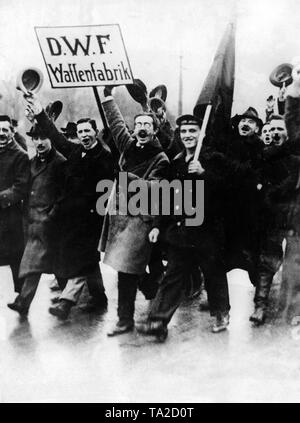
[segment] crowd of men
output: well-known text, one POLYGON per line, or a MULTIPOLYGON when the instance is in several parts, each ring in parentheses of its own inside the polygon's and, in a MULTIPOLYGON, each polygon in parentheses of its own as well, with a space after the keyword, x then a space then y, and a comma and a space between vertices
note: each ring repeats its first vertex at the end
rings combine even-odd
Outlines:
POLYGON ((278 113, 274 113, 274 99, 269 97, 265 124, 253 107, 216 127, 202 142, 199 155, 195 155, 202 124, 201 118, 192 114, 178 116, 175 130, 167 120, 164 103, 154 112, 145 106, 134 118, 134 127, 131 132, 125 123, 109 86, 102 91, 102 103, 109 130, 100 134, 93 118, 86 118, 70 123, 60 132, 49 109, 43 108, 37 96, 29 92, 24 96, 27 103, 26 115, 33 124, 28 134, 37 154, 29 160, 24 139, 18 135, 10 116, 0 115, 0 265, 10 265, 17 297, 7 306, 23 316, 27 315, 42 273, 54 274, 61 292, 48 311, 59 319, 67 319, 73 306, 77 304, 85 284, 89 291, 89 301, 82 309, 89 312, 105 310, 108 304, 99 263, 101 251, 105 262, 118 272, 118 320, 107 334, 113 336, 132 331, 135 327, 141 333, 154 336, 162 342, 167 336, 169 322, 183 299, 191 279, 203 280, 210 312, 214 319, 212 330, 215 334, 226 329, 229 323, 230 302, 226 272, 236 268, 247 270, 250 280, 255 287, 254 311, 249 319, 256 325, 264 324, 267 314, 269 293, 274 275, 283 265, 280 295, 280 307, 291 324, 298 324, 300 313, 300 237, 300 75, 300 65, 293 70, 294 81, 286 93, 279 93, 278 113), (153 214, 152 209, 144 213, 133 213, 126 207, 132 198, 132 191, 124 192, 120 179, 125 172, 128 182, 142 181, 149 191, 162 181, 191 181, 190 209, 194 207, 200 180, 204 183, 204 220, 200 225, 187 225, 187 208, 179 212, 170 200, 170 213, 153 214), (115 182, 104 215, 97 210, 99 182, 108 180, 115 182), (151 302, 146 320, 135 324, 134 317, 137 288, 151 302))

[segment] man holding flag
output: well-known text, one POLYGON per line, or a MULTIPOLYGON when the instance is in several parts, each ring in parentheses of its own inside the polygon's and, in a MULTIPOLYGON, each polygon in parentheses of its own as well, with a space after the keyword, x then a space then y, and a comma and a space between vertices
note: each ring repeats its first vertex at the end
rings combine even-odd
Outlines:
POLYGON ((201 129, 202 121, 192 115, 183 115, 176 120, 184 149, 174 159, 171 163, 171 180, 180 180, 183 186, 186 181, 191 180, 193 185, 191 199, 193 208, 196 193, 197 181, 204 181, 204 222, 195 226, 188 226, 186 222, 186 215, 176 213, 176 206, 170 216, 163 217, 161 221, 164 229, 161 234, 168 247, 167 256, 168 263, 165 277, 159 286, 158 292, 153 302, 148 321, 137 326, 137 330, 145 334, 156 336, 158 340, 163 341, 167 335, 167 325, 184 297, 184 289, 191 269, 198 265, 203 271, 211 314, 216 318, 212 331, 216 333, 225 330, 229 323, 229 297, 225 266, 223 257, 224 241, 224 233, 221 215, 222 205, 222 193, 224 189, 224 162, 221 154, 208 152, 206 145, 202 146, 201 129), (196 149, 200 152, 199 160, 197 156, 196 149))

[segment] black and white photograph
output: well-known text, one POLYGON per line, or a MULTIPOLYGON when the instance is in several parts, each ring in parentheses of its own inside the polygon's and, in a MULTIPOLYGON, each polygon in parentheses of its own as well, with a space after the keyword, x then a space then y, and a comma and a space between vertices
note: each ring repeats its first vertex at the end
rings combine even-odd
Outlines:
POLYGON ((91 403, 103 406, 103 418, 154 419, 167 417, 188 419, 200 417, 197 405, 227 403, 298 403, 300 399, 300 81, 300 1, 291 0, 0 0, 0 281, 0 404, 91 403))

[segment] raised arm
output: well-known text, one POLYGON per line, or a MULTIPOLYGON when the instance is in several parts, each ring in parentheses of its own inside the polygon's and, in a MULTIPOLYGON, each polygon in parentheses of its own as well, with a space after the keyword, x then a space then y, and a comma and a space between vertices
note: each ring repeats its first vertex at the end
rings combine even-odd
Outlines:
POLYGON ((110 129, 115 143, 120 153, 124 152, 132 142, 133 140, 128 129, 127 128, 122 115, 112 95, 110 90, 106 87, 104 91, 104 98, 102 102, 104 110, 108 123, 110 129))
POLYGON ((58 130, 54 124, 48 116, 42 106, 37 96, 33 94, 26 98, 26 99, 33 114, 39 126, 43 128, 44 131, 53 144, 56 149, 66 157, 69 157, 72 152, 76 146, 75 144, 67 140, 67 138, 60 132, 58 130))

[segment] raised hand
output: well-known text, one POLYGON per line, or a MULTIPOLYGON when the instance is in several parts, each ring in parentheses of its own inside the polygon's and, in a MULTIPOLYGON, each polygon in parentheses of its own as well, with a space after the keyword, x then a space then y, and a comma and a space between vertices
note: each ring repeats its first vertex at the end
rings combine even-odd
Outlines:
POLYGON ((28 95, 24 95, 24 97, 30 107, 31 111, 34 115, 35 116, 41 113, 43 109, 43 108, 39 100, 36 95, 35 95, 31 92, 30 91, 28 95))

